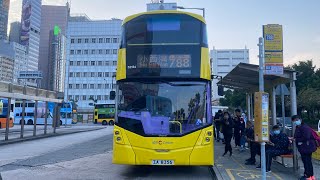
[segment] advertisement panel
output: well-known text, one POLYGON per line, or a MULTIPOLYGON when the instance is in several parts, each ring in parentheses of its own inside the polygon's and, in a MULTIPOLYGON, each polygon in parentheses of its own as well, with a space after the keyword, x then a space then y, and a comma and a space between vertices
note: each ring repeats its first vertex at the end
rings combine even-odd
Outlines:
POLYGON ((269 113, 268 115, 269 109, 269 95, 268 93, 260 92, 256 92, 255 94, 254 105, 255 103, 254 110, 254 127, 255 137, 254 137, 256 142, 268 142, 269 140, 269 113))
POLYGON ((30 29, 31 19, 31 1, 29 0, 23 0, 22 10, 21 25, 20 43, 23 45, 28 46, 29 44, 30 29))
POLYGON ((274 24, 263 25, 263 35, 265 42, 264 40, 265 58, 265 74, 272 74, 276 75, 279 74, 283 74, 283 34, 282 25, 274 24))

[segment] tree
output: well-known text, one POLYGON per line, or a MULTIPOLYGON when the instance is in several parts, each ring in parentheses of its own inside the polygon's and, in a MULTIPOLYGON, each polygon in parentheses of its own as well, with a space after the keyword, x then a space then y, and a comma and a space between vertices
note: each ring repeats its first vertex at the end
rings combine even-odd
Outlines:
POLYGON ((245 107, 246 105, 246 93, 239 91, 241 90, 237 90, 231 91, 232 90, 229 90, 225 91, 225 96, 219 100, 221 105, 224 106, 228 106, 230 108, 240 108, 240 109, 245 107))

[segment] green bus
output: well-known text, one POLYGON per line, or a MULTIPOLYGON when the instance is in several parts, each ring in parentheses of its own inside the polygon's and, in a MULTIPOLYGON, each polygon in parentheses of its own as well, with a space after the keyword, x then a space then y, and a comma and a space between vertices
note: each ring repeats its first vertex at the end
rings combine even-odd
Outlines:
POLYGON ((94 122, 95 124, 110 125, 114 125, 115 109, 115 104, 95 104, 94 109, 94 122))

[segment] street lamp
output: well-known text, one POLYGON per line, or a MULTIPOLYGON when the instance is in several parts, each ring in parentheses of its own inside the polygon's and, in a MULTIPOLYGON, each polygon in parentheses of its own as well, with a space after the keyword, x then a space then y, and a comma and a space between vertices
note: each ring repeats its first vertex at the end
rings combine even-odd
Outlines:
POLYGON ((180 6, 173 6, 173 8, 182 9, 189 9, 202 10, 203 12, 203 16, 205 19, 205 8, 188 8, 180 6))

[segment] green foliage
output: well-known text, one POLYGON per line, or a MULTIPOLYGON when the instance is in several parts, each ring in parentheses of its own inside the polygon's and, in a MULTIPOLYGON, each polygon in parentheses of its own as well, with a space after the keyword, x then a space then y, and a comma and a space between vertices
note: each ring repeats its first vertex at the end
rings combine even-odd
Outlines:
POLYGON ((246 104, 246 93, 243 92, 238 90, 230 91, 232 90, 227 90, 226 92, 225 90, 225 94, 224 98, 221 98, 220 101, 220 105, 224 106, 228 106, 230 108, 245 108, 246 104))

